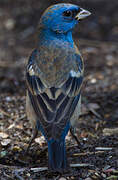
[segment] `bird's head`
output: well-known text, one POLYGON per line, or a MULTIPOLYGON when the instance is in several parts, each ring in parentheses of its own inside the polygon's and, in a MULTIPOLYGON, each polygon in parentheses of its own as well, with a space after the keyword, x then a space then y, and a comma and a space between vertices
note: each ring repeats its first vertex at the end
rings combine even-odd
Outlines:
POLYGON ((89 11, 83 9, 76 5, 63 3, 59 3, 61 4, 56 4, 52 6, 49 7, 43 14, 40 20, 40 26, 46 29, 49 29, 58 33, 65 33, 73 29, 76 24, 77 24, 79 20, 83 19, 91 14, 89 11))

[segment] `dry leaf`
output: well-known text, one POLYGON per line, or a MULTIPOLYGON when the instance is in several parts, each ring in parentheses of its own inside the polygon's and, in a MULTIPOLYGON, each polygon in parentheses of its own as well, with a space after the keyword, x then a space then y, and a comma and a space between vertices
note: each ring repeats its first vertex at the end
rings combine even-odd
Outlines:
POLYGON ((14 123, 10 125, 7 129, 12 129, 15 125, 15 123, 14 123))
POLYGON ((14 146, 12 150, 15 152, 19 152, 23 150, 18 146, 14 146))
POLYGON ((104 136, 108 136, 116 134, 118 134, 118 128, 104 128, 103 130, 103 134, 104 136))
POLYGON ((14 126, 19 129, 23 129, 23 125, 21 124, 14 126))
POLYGON ((11 143, 11 139, 3 139, 5 140, 1 141, 1 145, 4 146, 6 146, 11 143))
POLYGON ((45 140, 43 136, 41 136, 37 138, 36 137, 35 142, 41 145, 42 144, 46 141, 45 140))
POLYGON ((0 137, 4 139, 6 139, 9 135, 3 132, 0 132, 0 137))
POLYGON ((99 109, 100 107, 98 104, 94 103, 90 103, 87 105, 89 109, 99 109))

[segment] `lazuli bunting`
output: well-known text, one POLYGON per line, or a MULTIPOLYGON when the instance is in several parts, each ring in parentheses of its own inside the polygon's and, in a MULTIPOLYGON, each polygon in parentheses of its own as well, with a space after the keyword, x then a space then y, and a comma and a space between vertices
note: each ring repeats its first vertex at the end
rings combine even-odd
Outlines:
POLYGON ((27 66, 26 78, 27 86, 27 94, 26 101, 27 117, 31 120, 34 131, 34 137, 36 136, 38 131, 41 131, 47 142, 48 146, 48 155, 49 169, 55 171, 62 171, 67 168, 66 155, 65 142, 65 138, 70 128, 74 126, 79 116, 80 111, 81 99, 81 88, 83 80, 84 64, 81 56, 76 45, 75 44, 72 37, 72 31, 76 24, 82 19, 92 14, 88 11, 83 9, 76 5, 63 3, 62 3, 51 6, 47 9, 41 17, 38 30, 38 41, 37 46, 30 56, 27 66))

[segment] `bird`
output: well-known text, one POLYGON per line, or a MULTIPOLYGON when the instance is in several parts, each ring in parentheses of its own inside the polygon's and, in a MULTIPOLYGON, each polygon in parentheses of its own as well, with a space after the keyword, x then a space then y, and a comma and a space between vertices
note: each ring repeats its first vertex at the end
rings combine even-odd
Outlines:
MULTIPOLYGON (((28 119, 31 121, 34 132, 32 140, 37 136, 38 132, 41 132, 45 139, 47 143, 48 147, 48 166, 50 171, 59 172, 63 172, 68 166, 66 154, 65 139, 70 129, 71 131, 75 126, 80 113, 81 101, 81 89, 83 81, 84 75, 84 65, 82 57, 73 39, 72 34, 74 27, 78 24, 81 19, 83 19, 91 14, 89 11, 82 8, 77 5, 72 4, 68 3, 59 3, 51 6, 45 10, 40 19, 38 28, 37 33, 37 43, 35 48, 32 52, 28 60, 26 67, 26 82, 27 86, 26 105, 26 111, 28 119)), ((30 143, 31 145, 32 139, 30 143)))

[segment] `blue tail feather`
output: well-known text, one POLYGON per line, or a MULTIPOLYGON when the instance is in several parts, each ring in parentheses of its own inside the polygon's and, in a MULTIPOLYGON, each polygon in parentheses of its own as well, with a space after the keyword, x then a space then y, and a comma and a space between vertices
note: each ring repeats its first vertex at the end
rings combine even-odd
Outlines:
POLYGON ((66 157, 65 142, 65 138, 58 140, 56 140, 48 141, 48 155, 49 169, 56 171, 60 171, 64 169, 66 169, 66 157))

